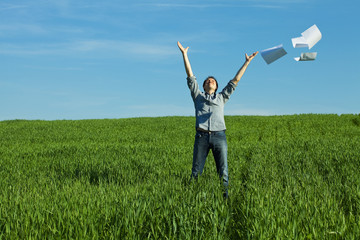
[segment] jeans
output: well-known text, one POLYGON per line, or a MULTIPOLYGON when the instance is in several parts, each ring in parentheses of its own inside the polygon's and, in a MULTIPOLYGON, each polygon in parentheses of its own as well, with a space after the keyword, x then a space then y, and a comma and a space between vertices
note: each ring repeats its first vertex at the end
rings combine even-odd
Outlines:
POLYGON ((220 178, 223 182, 225 189, 224 193, 224 197, 228 197, 228 189, 229 179, 228 175, 227 152, 227 143, 226 136, 225 131, 218 131, 209 133, 205 132, 197 131, 195 137, 194 150, 193 154, 192 177, 195 178, 202 174, 207 157, 210 150, 211 149, 215 160, 217 172, 220 178))

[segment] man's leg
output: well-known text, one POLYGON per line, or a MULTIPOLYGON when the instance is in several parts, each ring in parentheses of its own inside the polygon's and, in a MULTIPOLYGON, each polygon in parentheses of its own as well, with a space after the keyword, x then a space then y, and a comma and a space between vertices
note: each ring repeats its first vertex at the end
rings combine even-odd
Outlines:
POLYGON ((195 138, 193 155, 192 176, 193 178, 197 178, 198 176, 202 174, 206 160, 208 154, 210 149, 209 146, 209 136, 207 133, 197 132, 195 138))
POLYGON ((228 171, 227 156, 227 152, 228 148, 227 145, 227 141, 225 131, 222 131, 211 134, 210 139, 210 141, 214 157, 216 164, 217 171, 221 180, 222 180, 224 187, 224 197, 228 198, 228 188, 229 182, 228 171))

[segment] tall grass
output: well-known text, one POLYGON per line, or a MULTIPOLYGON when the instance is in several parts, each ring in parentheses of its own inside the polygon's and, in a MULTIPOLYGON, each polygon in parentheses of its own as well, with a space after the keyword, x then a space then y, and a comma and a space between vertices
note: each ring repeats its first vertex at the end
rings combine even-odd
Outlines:
POLYGON ((190 181, 195 118, 191 117, 177 117, 60 121, 35 121, 17 120, 0 122, 0 239, 160 239, 358 239, 360 235, 360 125, 360 115, 320 115, 312 114, 284 116, 226 116, 229 151, 230 199, 223 201, 221 187, 218 179, 213 158, 210 154, 203 174, 197 182, 190 181))

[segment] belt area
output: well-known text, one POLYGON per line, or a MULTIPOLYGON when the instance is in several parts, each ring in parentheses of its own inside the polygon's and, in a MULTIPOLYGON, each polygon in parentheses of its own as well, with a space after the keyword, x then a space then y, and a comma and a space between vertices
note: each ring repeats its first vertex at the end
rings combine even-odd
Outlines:
POLYGON ((195 129, 200 132, 202 132, 210 134, 217 132, 220 132, 218 131, 211 131, 200 128, 195 129))

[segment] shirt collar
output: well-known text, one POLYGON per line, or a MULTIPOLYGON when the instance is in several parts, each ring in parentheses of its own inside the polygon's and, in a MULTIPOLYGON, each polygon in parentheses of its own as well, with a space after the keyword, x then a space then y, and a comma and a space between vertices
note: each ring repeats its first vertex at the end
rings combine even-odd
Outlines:
POLYGON ((209 94, 209 93, 205 91, 205 95, 212 97, 215 97, 216 96, 216 92, 215 92, 211 94, 209 94))

